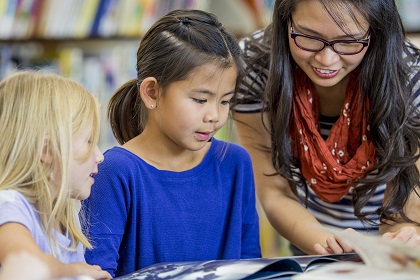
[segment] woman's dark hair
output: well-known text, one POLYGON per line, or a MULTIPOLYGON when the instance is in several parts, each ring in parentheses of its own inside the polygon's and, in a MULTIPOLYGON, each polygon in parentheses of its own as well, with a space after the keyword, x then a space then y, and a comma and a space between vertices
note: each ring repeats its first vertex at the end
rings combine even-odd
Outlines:
POLYGON ((222 68, 236 67, 239 76, 241 74, 240 49, 235 38, 224 29, 221 24, 213 14, 199 10, 185 10, 173 10, 156 22, 142 38, 137 54, 137 78, 130 81, 121 86, 113 95, 108 105, 108 115, 114 135, 119 143, 123 144, 138 135, 143 131, 147 118, 147 111, 141 99, 139 92, 139 86, 144 79, 148 77, 156 78, 160 87, 164 88, 173 82, 185 79, 194 69, 207 63, 219 63, 222 68))
MULTIPOLYGON (((348 13, 359 26, 355 13, 359 13, 370 25, 370 45, 360 66, 360 75, 358 81, 364 94, 368 97, 370 102, 369 117, 372 139, 377 151, 378 162, 365 178, 358 181, 358 185, 353 192, 353 202, 356 216, 363 222, 373 222, 368 217, 371 213, 366 213, 361 210, 366 204, 379 184, 392 184, 392 188, 388 188, 387 198, 376 212, 380 215, 382 223, 386 220, 397 221, 396 214, 400 215, 405 221, 412 222, 404 213, 403 208, 410 194, 420 185, 419 172, 414 163, 419 159, 420 138, 419 113, 413 105, 414 97, 412 93, 414 86, 409 77, 411 70, 408 62, 419 61, 419 51, 405 39, 405 32, 394 0, 373 0, 369 1, 353 0, 318 0, 331 17, 344 32, 349 32, 342 22, 342 13, 348 13)), ((271 119, 272 161, 276 171, 288 180, 293 191, 297 195, 297 185, 307 187, 302 176, 292 171, 294 167, 299 167, 298 159, 293 158, 292 148, 289 135, 289 127, 292 117, 293 71, 295 64, 290 52, 288 25, 295 7, 301 0, 277 0, 274 7, 272 24, 268 27, 265 42, 270 47, 268 51, 259 51, 260 55, 255 58, 259 60, 264 57, 269 57, 269 72, 264 97, 271 119), (296 174, 301 179, 297 184, 293 179, 296 174)), ((262 65, 257 63, 250 62, 249 65, 262 65)), ((258 72, 261 68, 252 69, 258 72)), ((255 43, 253 51, 257 51, 255 43)))

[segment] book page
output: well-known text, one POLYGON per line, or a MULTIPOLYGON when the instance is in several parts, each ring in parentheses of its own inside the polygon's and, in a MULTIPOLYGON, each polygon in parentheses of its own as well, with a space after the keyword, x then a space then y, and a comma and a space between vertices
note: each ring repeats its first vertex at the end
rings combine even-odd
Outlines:
POLYGON ((350 244, 362 259, 367 266, 373 267, 387 271, 400 271, 417 273, 420 276, 420 249, 398 242, 384 239, 378 236, 369 236, 347 231, 337 231, 333 233, 350 244))
POLYGON ((349 262, 345 261, 326 265, 318 269, 293 277, 293 280, 348 280, 352 279, 365 280, 409 280, 420 279, 420 249, 405 244, 390 240, 383 239, 383 237, 363 235, 359 233, 347 231, 340 231, 333 229, 329 229, 333 234, 345 241, 354 248, 355 251, 363 261, 363 263, 349 262))
POLYGON ((418 280, 420 277, 420 275, 416 273, 399 271, 401 272, 394 272, 386 271, 373 267, 368 266, 364 264, 355 262, 335 262, 337 263, 332 263, 318 269, 302 274, 292 277, 292 280, 363 280, 418 280))

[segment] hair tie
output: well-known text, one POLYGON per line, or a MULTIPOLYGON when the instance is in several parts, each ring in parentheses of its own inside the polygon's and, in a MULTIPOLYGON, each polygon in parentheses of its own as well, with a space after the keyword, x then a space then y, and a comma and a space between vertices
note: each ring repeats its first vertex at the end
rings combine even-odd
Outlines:
POLYGON ((187 25, 191 24, 192 21, 188 18, 184 17, 183 17, 179 19, 179 22, 185 25, 187 25))

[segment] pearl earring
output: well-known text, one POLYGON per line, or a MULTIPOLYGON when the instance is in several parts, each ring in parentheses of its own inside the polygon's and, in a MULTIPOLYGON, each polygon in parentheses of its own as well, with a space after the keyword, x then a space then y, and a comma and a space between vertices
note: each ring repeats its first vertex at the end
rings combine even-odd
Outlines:
POLYGON ((152 109, 156 106, 152 104, 150 106, 151 110, 152 109))

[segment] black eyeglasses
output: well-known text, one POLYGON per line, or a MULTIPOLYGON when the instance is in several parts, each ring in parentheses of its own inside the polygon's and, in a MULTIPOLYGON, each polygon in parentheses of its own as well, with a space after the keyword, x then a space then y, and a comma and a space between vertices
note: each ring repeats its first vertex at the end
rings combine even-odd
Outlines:
POLYGON ((297 47, 306 51, 314 52, 318 52, 322 50, 327 46, 331 46, 333 50, 337 53, 341 55, 352 55, 360 53, 363 49, 369 45, 370 35, 368 35, 367 39, 353 40, 338 40, 328 41, 324 39, 317 37, 296 32, 293 31, 293 24, 291 20, 290 27, 291 37, 294 41, 297 47))

